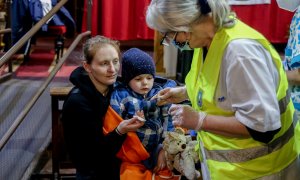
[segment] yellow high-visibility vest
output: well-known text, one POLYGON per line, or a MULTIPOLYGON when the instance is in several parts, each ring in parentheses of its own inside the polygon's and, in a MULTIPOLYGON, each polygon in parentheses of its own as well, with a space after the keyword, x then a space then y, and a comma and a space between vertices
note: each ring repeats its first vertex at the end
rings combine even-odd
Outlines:
POLYGON ((224 110, 217 107, 215 95, 218 84, 220 69, 224 51, 230 41, 237 39, 250 39, 258 41, 265 49, 269 51, 277 68, 279 76, 279 87, 277 91, 277 97, 279 105, 281 117, 281 129, 268 144, 262 143, 250 138, 233 138, 202 131, 198 132, 198 140, 201 147, 199 151, 202 159, 208 168, 210 178, 215 180, 226 179, 234 180, 235 179, 254 179, 276 173, 287 167, 290 163, 294 161, 299 154, 300 150, 300 127, 298 119, 296 117, 288 89, 288 83, 281 61, 280 57, 276 51, 268 41, 259 33, 237 19, 236 25, 231 28, 223 28, 216 33, 210 46, 205 60, 203 64, 203 52, 201 48, 195 48, 191 68, 185 80, 187 91, 193 107, 199 111, 204 111, 209 114, 227 116, 234 116, 234 112, 224 110), (199 105, 199 98, 203 99, 199 105))

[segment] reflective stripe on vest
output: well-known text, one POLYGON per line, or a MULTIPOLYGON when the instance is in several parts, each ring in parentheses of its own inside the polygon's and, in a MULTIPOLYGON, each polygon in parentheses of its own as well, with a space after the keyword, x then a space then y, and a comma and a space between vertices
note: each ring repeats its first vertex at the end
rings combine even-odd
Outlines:
POLYGON ((205 150, 206 158, 222 162, 239 163, 249 161, 253 159, 260 158, 258 157, 264 156, 282 148, 294 135, 294 129, 295 129, 293 124, 297 124, 297 116, 295 112, 294 115, 294 121, 295 121, 283 135, 270 143, 263 146, 245 149, 237 150, 209 150, 205 148, 205 150))
POLYGON ((287 89, 286 94, 286 96, 279 100, 278 105, 279 103, 280 114, 284 113, 285 112, 288 105, 291 99, 291 93, 289 89, 287 89))

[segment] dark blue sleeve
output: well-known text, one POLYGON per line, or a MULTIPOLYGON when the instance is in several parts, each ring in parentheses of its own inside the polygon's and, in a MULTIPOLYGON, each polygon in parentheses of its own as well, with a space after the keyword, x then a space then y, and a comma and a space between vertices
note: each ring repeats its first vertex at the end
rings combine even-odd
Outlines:
POLYGON ((140 101, 140 105, 139 106, 143 109, 144 113, 146 113, 155 112, 157 107, 157 100, 155 99, 153 100, 146 101, 148 100, 146 100, 140 101))
POLYGON ((34 22, 36 23, 37 22, 43 18, 43 11, 42 4, 40 0, 32 0, 30 1, 29 2, 29 7, 30 13, 34 22))
MULTIPOLYGON (((126 109, 122 109, 122 105, 123 106, 121 103, 123 99, 120 95, 117 90, 116 90, 112 92, 110 103, 111 106, 121 117, 123 113, 123 111, 126 109)), ((122 118, 124 118, 123 116, 122 118)))
MULTIPOLYGON (((11 26, 12 30, 11 36, 12 40, 12 44, 15 44, 21 38, 31 29, 32 25, 32 21, 29 9, 29 1, 27 0, 15 0, 17 1, 12 1, 12 8, 11 6, 12 14, 11 12, 12 18, 11 16, 13 24, 12 22, 11 26)), ((25 52, 26 46, 25 44, 19 52, 20 53, 21 53, 25 52)), ((11 47, 6 47, 6 49, 7 49, 11 47)))

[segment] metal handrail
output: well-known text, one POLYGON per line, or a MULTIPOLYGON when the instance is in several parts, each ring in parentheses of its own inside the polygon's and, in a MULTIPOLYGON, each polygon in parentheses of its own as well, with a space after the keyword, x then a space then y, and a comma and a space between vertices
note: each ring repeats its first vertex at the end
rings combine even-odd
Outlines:
POLYGON ((0 59, 0 67, 8 61, 10 60, 11 56, 12 56, 28 41, 42 26, 43 25, 59 10, 68 0, 60 0, 44 17, 27 32, 23 37, 6 52, 0 59))
POLYGON ((0 30, 0 34, 10 33, 11 31, 11 29, 9 28, 5 29, 0 30))
POLYGON ((90 31, 86 31, 86 32, 79 34, 73 42, 66 52, 53 69, 48 77, 38 90, 36 94, 34 96, 28 103, 22 111, 15 120, 11 127, 10 127, 1 139, 0 142, 0 151, 2 150, 5 145, 21 123, 25 117, 29 112, 35 103, 45 90, 51 81, 55 76, 56 74, 60 69, 63 64, 66 60, 67 58, 76 47, 78 44, 82 39, 83 38, 88 36, 92 33, 90 31))
MULTIPOLYGON (((12 71, 13 71, 12 63, 10 60, 8 63, 8 73, 4 75, 0 76, 0 81, 1 83, 1 79, 5 79, 11 76, 12 71)), ((11 31, 11 28, 8 28, 0 30, 0 34, 3 35, 1 34, 6 34, 11 33, 12 29, 11 31)), ((11 43, 11 41, 8 42, 7 41, 5 46, 9 47, 11 43)), ((2 41, 3 36, 1 39, 2 41)))

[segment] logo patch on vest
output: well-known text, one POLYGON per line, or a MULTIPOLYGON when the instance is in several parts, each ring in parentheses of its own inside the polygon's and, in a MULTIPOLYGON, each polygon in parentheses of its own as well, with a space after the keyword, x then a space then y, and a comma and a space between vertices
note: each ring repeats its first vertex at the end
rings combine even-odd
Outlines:
POLYGON ((201 107, 202 107, 202 99, 203 93, 204 92, 200 91, 199 90, 197 98, 198 106, 201 107))
POLYGON ((217 98, 218 102, 223 102, 227 99, 223 96, 219 97, 218 100, 217 98))

